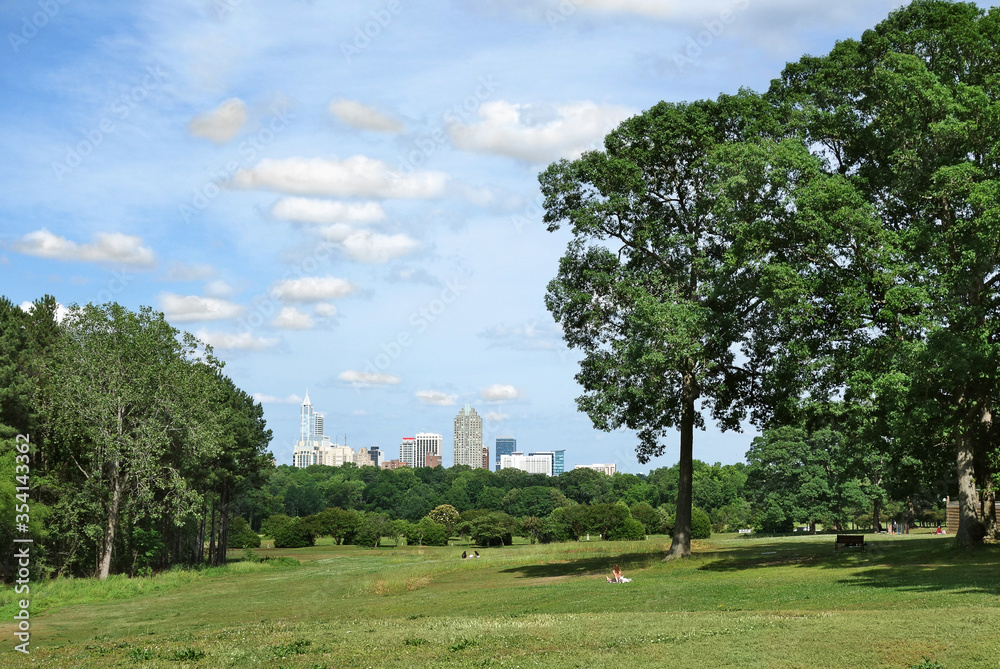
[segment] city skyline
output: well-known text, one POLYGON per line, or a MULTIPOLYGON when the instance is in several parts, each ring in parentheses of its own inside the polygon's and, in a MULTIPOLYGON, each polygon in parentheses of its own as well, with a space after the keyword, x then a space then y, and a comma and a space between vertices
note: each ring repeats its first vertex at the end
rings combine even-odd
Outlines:
MULTIPOLYGON (((619 471, 642 472, 677 462, 678 434, 666 434, 664 455, 640 465, 633 430, 600 431, 577 407, 579 354, 568 348, 545 305, 545 294, 571 236, 567 230, 547 231, 537 177, 550 164, 601 147, 604 136, 625 119, 659 103, 709 99, 747 87, 763 92, 786 65, 807 53, 827 53, 839 39, 856 37, 903 3, 887 0, 789 4, 775 0, 707 0, 701 3, 502 0, 486 3, 431 2, 427 10, 382 0, 353 3, 174 2, 54 4, 55 14, 42 13, 36 0, 15 0, 5 7, 9 38, 0 54, 4 162, 0 167, 0 262, 5 294, 18 305, 51 293, 63 306, 116 301, 134 311, 147 305, 212 346, 235 384, 262 402, 276 462, 290 464, 301 430, 302 388, 322 411, 323 432, 394 452, 405 429, 440 431, 450 453, 453 417, 468 402, 476 405, 483 421, 483 445, 492 448, 498 435, 515 434, 526 452, 570 447, 573 462, 616 462, 619 471)), ((708 462, 742 462, 756 431, 722 432, 711 421, 695 438, 694 456, 708 462)))

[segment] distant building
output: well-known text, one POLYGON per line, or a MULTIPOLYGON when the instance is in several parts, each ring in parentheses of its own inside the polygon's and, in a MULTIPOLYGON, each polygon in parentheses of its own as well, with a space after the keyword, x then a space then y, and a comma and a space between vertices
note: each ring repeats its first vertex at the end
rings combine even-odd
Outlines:
POLYGON ((340 466, 346 463, 356 463, 357 455, 351 448, 330 442, 330 438, 324 434, 325 422, 323 413, 315 412, 307 391, 304 399, 300 408, 300 438, 296 443, 293 453, 293 466, 300 468, 316 465, 340 466))
POLYGON ((389 460, 381 463, 381 469, 393 470, 399 468, 406 467, 410 466, 407 463, 400 460, 389 460))
POLYGON ((558 450, 556 451, 534 452, 527 454, 531 456, 548 457, 551 461, 550 471, 551 469, 551 476, 557 476, 563 473, 564 471, 565 450, 558 450))
POLYGON ((489 468, 489 450, 487 446, 484 446, 482 450, 482 468, 488 470, 489 468))
POLYGON ((500 469, 515 468, 530 473, 539 473, 548 476, 552 476, 552 465, 553 459, 550 454, 535 454, 525 455, 519 451, 508 455, 506 454, 501 456, 501 460, 500 469))
POLYGON ((439 465, 441 461, 443 437, 436 433, 419 433, 414 437, 403 438, 400 447, 400 460, 404 462, 409 466, 414 468, 427 466, 427 455, 436 456, 439 465))
POLYGON ((505 436, 505 437, 496 437, 495 454, 495 459, 496 471, 501 470, 501 455, 509 455, 516 451, 516 439, 513 437, 505 436))
POLYGON ((466 404, 454 419, 454 438, 453 442, 454 460, 453 465, 467 465, 473 468, 482 468, 483 433, 482 426, 482 419, 470 404, 466 404))
POLYGON ((442 465, 442 456, 438 454, 427 453, 425 456, 424 466, 431 468, 437 467, 442 465))
POLYGON ((592 469, 603 473, 609 476, 616 474, 616 464, 611 463, 609 464, 577 465, 573 469, 592 469))

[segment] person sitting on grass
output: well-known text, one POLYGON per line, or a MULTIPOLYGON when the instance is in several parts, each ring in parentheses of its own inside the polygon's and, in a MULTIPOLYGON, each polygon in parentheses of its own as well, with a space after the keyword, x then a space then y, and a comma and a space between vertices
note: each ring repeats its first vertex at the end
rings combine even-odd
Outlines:
POLYGON ((462 559, 467 559, 468 557, 467 552, 465 551, 463 551, 462 555, 462 559))
POLYGON ((612 577, 608 577, 607 580, 608 583, 626 583, 631 582, 632 579, 625 578, 622 573, 621 567, 617 563, 613 565, 612 572, 612 577))

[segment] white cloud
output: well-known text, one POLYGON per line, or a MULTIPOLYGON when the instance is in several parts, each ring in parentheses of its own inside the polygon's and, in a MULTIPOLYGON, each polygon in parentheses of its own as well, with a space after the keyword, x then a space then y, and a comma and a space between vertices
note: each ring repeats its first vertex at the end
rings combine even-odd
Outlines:
POLYGON ((250 333, 234 334, 218 332, 209 332, 203 329, 195 333, 198 339, 216 349, 247 350, 261 350, 275 346, 280 341, 276 338, 261 338, 253 337, 250 333))
POLYGON ((155 264, 155 258, 152 250, 142 245, 142 241, 139 237, 117 233, 96 233, 91 243, 80 244, 54 234, 43 228, 25 235, 11 245, 14 250, 27 255, 53 259, 124 264, 138 266, 151 266, 155 264))
POLYGON ((596 147, 598 142, 622 121, 634 113, 625 107, 583 102, 556 105, 534 104, 514 104, 502 100, 483 103, 478 110, 479 122, 466 125, 455 123, 447 128, 452 142, 457 148, 473 152, 503 155, 534 163, 545 163, 561 158, 576 158, 586 149, 596 147))
POLYGON ((314 328, 315 323, 310 315, 294 307, 284 307, 272 321, 272 325, 279 328, 286 329, 301 330, 314 328))
POLYGON ((314 307, 314 312, 316 316, 326 318, 335 317, 338 313, 337 307, 334 304, 326 302, 319 302, 314 307))
POLYGON ((329 276, 327 277, 305 277, 298 279, 291 279, 278 282, 271 289, 271 293, 274 297, 284 300, 295 302, 304 302, 325 301, 350 295, 356 291, 357 287, 348 280, 329 276))
POLYGON ((351 127, 395 134, 399 134, 405 132, 405 126, 398 121, 384 114, 373 108, 356 101, 347 100, 330 101, 328 108, 329 112, 351 127))
POLYGON ((419 242, 403 234, 387 235, 366 230, 358 230, 344 224, 336 224, 327 228, 322 232, 325 238, 341 245, 350 258, 363 263, 382 263, 394 258, 406 255, 414 251, 420 247, 419 242))
POLYGON ((222 298, 229 297, 235 294, 237 290, 225 281, 220 279, 211 282, 205 285, 203 291, 207 295, 213 297, 222 298))
POLYGON ((453 395, 438 391, 430 390, 420 390, 415 393, 416 396, 422 403, 441 406, 450 406, 454 404, 459 395, 453 395))
POLYGON ((487 422, 496 423, 501 422, 509 418, 509 414, 502 413, 493 411, 488 411, 484 416, 487 422))
POLYGON ((442 172, 422 171, 405 174, 391 170, 384 162, 363 156, 357 155, 343 160, 314 158, 263 159, 255 167, 238 171, 230 182, 236 187, 269 189, 293 194, 367 198, 432 198, 441 195, 448 180, 448 175, 442 172))
POLYGON ((198 281, 208 279, 217 275, 217 271, 210 265, 204 264, 189 265, 180 261, 173 261, 170 266, 166 276, 166 280, 171 281, 198 281))
POLYGON ((366 223, 379 221, 385 218, 386 214, 381 205, 375 202, 347 203, 336 201, 297 197, 285 197, 276 202, 271 211, 273 217, 284 220, 309 223, 366 223))
POLYGON ((495 384, 480 390, 480 395, 484 400, 493 401, 510 401, 518 399, 520 395, 518 390, 513 385, 495 384))
POLYGON ((170 321, 179 321, 177 322, 219 320, 237 317, 244 311, 244 307, 229 301, 216 298, 190 295, 186 296, 170 293, 161 293, 160 298, 161 306, 165 316, 170 321))
POLYGON ((219 107, 211 111, 192 118, 188 125, 188 130, 192 135, 210 140, 215 143, 222 144, 230 141, 237 135, 246 121, 247 116, 245 103, 240 98, 232 98, 221 103, 219 107))
MULTIPOLYGON (((69 313, 69 311, 65 306, 60 303, 56 302, 55 319, 57 323, 61 323, 69 313)), ((19 305, 21 310, 27 313, 31 313, 35 307, 34 303, 29 301, 24 301, 19 305)))
POLYGON ((537 321, 529 321, 519 325, 508 327, 502 324, 493 326, 479 333, 478 336, 491 341, 490 347, 502 347, 520 350, 547 350, 558 351, 565 348, 561 338, 562 334, 557 324, 551 322, 541 323, 537 321))
POLYGON ((401 383, 401 378, 394 375, 346 370, 338 375, 339 379, 358 387, 362 387, 374 385, 393 385, 401 383))
POLYGON ((283 398, 269 395, 262 393, 253 393, 253 399, 257 402, 263 404, 267 403, 278 404, 301 404, 303 398, 295 394, 291 394, 283 398))

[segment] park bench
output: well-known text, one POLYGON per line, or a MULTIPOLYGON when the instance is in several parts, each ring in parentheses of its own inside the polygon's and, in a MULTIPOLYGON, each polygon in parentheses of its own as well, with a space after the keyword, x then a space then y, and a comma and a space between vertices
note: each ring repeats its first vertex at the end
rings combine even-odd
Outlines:
POLYGON ((835 543, 835 552, 840 546, 849 547, 853 546, 857 547, 864 548, 865 544, 863 535, 837 535, 835 543))

